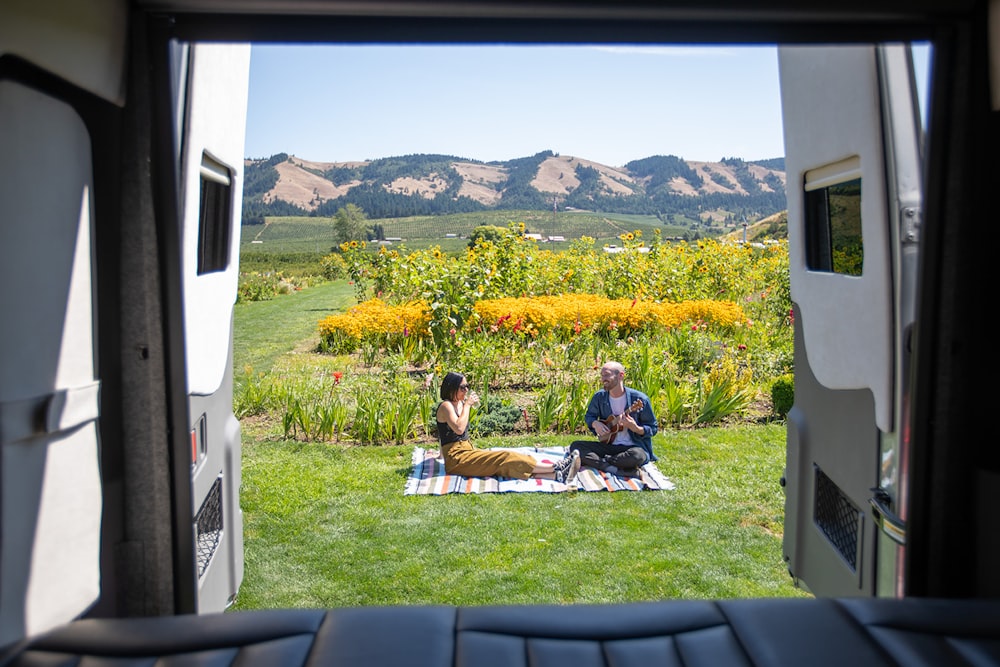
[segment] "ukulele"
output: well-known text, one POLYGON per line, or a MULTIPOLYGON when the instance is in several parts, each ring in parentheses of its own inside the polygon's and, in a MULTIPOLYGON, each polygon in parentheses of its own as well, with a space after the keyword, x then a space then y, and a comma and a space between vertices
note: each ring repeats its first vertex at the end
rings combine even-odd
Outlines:
POLYGON ((612 441, 616 434, 624 428, 622 421, 622 417, 638 411, 642 409, 643 405, 641 399, 636 399, 620 416, 612 415, 601 420, 610 430, 605 434, 598 436, 600 442, 607 444, 612 441))

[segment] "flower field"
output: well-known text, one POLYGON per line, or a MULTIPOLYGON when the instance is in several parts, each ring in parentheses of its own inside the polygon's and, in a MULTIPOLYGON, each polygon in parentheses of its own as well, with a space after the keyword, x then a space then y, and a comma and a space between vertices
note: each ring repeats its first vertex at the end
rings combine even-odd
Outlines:
POLYGON ((505 433, 584 433, 583 416, 589 396, 599 387, 597 368, 608 359, 620 360, 627 368, 626 383, 649 394, 662 429, 769 417, 771 384, 792 369, 792 338, 787 245, 778 241, 760 247, 707 240, 690 243, 644 239, 640 230, 622 234, 613 254, 585 236, 556 253, 525 237, 517 222, 479 238, 465 252, 446 254, 436 247, 414 251, 369 248, 364 242, 349 242, 324 261, 333 274, 352 281, 357 304, 344 312, 330 314, 319 321, 320 345, 312 365, 293 375, 247 373, 237 384, 237 413, 279 412, 288 438, 355 441, 362 444, 399 443, 431 437, 439 378, 451 369, 464 373, 483 401, 470 426, 474 435, 505 433))

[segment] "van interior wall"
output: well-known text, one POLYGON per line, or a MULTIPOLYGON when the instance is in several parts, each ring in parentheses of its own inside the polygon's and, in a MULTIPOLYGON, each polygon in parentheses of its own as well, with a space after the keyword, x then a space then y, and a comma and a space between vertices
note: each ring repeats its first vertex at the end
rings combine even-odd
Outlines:
POLYGON ((102 597, 88 615, 92 617, 152 616, 175 614, 175 600, 172 472, 167 371, 167 345, 165 334, 163 256, 158 225, 166 224, 156 212, 153 157, 156 132, 167 131, 152 123, 153 86, 148 57, 149 42, 143 14, 134 14, 130 32, 126 105, 122 113, 120 163, 120 217, 107 225, 117 230, 119 263, 101 307, 118 338, 101 352, 117 367, 108 377, 118 377, 118 419, 107 421, 102 465, 105 470, 105 516, 103 540, 102 597))

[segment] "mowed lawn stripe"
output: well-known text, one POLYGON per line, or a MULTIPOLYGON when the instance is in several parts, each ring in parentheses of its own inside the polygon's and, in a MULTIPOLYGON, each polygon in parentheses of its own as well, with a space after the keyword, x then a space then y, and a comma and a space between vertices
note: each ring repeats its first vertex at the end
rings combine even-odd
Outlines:
POLYGON ((248 365, 255 371, 271 371, 278 357, 291 351, 310 337, 315 337, 318 343, 318 322, 327 315, 342 311, 355 303, 353 287, 343 280, 339 280, 311 287, 267 301, 236 303, 234 317, 234 376, 240 377, 248 365))

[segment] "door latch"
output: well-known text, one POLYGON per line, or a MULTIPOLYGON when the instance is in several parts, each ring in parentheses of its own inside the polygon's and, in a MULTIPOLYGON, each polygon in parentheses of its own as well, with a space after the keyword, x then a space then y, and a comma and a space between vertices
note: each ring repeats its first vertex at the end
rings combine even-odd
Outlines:
POLYGON ((906 534, 905 523, 897 514, 890 509, 893 503, 891 497, 884 489, 878 487, 871 489, 874 495, 869 501, 872 508, 872 514, 875 522, 883 533, 900 545, 904 545, 906 534))

